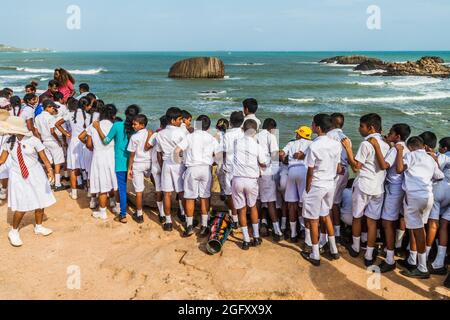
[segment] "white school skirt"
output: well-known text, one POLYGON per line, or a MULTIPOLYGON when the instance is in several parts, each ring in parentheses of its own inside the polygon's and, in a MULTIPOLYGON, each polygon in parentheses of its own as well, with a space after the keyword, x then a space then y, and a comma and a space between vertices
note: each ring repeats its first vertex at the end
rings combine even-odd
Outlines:
POLYGON ((0 180, 7 179, 8 179, 9 175, 9 165, 10 159, 9 156, 5 164, 1 165, 0 166, 0 180))
POLYGON ((26 179, 23 178, 19 168, 12 168, 9 170, 8 193, 8 207, 13 211, 24 212, 33 211, 37 209, 44 209, 56 203, 56 200, 51 189, 47 176, 42 166, 38 163, 29 169, 29 177, 26 179))
POLYGON ((87 173, 89 178, 90 174, 93 156, 93 152, 88 149, 85 145, 83 145, 82 150, 82 154, 83 154, 81 162, 81 169, 85 170, 87 173))
POLYGON ((117 190, 118 188, 117 179, 115 170, 115 166, 114 149, 111 148, 112 152, 94 152, 90 172, 90 193, 94 194, 97 193, 107 193, 113 190, 117 190))
POLYGON ((72 138, 68 146, 67 153, 67 168, 70 170, 80 169, 82 168, 81 163, 82 159, 83 145, 77 138, 72 138))

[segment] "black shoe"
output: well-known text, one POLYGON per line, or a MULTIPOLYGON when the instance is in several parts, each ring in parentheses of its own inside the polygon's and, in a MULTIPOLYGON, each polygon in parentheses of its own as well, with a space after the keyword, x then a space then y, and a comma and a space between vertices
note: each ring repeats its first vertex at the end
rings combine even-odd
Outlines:
POLYGON ((430 273, 428 272, 423 272, 418 269, 419 268, 415 268, 411 270, 409 270, 407 269, 400 272, 403 275, 407 277, 421 279, 429 279, 430 277, 430 273))
POLYGON ((272 233, 272 237, 274 242, 278 242, 282 241, 282 235, 280 235, 276 234, 273 230, 272 233))
POLYGON ((199 233, 200 237, 202 237, 203 238, 208 236, 210 231, 209 232, 209 228, 208 227, 202 226, 200 231, 200 235, 199 233))
POLYGON ((268 228, 267 224, 261 224, 260 231, 261 237, 268 237, 270 234, 268 230, 268 228))
POLYGON ((412 270, 416 268, 418 266, 416 265, 411 265, 408 261, 407 259, 402 259, 397 261, 398 265, 403 268, 408 270, 412 270))
POLYGON ((312 246, 310 246, 305 243, 304 244, 302 248, 302 251, 307 253, 311 253, 312 251, 312 246))
POLYGON ((80 184, 82 185, 77 185, 77 189, 80 190, 84 190, 84 184, 80 184))
POLYGON ((164 216, 159 216, 159 222, 162 224, 164 224, 166 220, 166 217, 164 216))
POLYGON ((446 275, 447 273, 447 268, 445 266, 441 268, 435 269, 434 268, 430 263, 428 266, 429 273, 433 275, 446 275))
POLYGON ((337 244, 342 244, 343 239, 342 238, 341 236, 335 236, 336 245, 337 244))
POLYGON ((350 243, 346 248, 351 257, 356 258, 359 256, 360 252, 355 251, 350 243))
POLYGON ((406 251, 402 248, 395 248, 394 251, 394 253, 396 257, 405 258, 407 254, 406 255, 406 251))
POLYGON ((339 260, 340 258, 340 254, 338 253, 331 253, 331 251, 327 251, 329 252, 326 252, 324 256, 329 260, 339 260))
POLYGON ((67 189, 67 187, 60 185, 62 186, 56 187, 57 186, 53 187, 53 191, 56 192, 58 192, 63 191, 67 189))
POLYGON ((389 264, 385 261, 382 261, 378 266, 380 270, 380 273, 385 273, 393 271, 396 269, 396 265, 395 261, 393 265, 389 264))
POLYGON ((183 237, 189 237, 193 235, 194 234, 193 227, 192 225, 188 226, 187 227, 183 234, 183 237))
POLYGON ((195 228, 199 225, 199 221, 197 219, 193 219, 193 227, 195 228))
POLYGON ((252 245, 255 247, 260 246, 262 243, 262 239, 260 238, 253 238, 252 245))
POLYGON ((183 223, 187 222, 186 221, 186 216, 181 214, 181 211, 178 211, 177 214, 178 219, 183 223))
POLYGON ((137 214, 133 214, 132 216, 133 220, 139 224, 145 223, 144 222, 144 218, 143 214, 142 216, 137 216, 137 214))
POLYGON ((244 250, 249 250, 251 244, 249 243, 251 242, 246 242, 244 241, 241 248, 244 250))
POLYGON ((444 286, 447 288, 450 288, 450 274, 449 274, 444 282, 444 286))
POLYGON ((163 226, 163 230, 166 231, 171 232, 173 229, 173 224, 171 223, 165 223, 163 226))
POLYGON ((320 260, 313 259, 310 257, 310 253, 308 253, 303 251, 302 250, 301 255, 305 260, 309 262, 314 266, 319 267, 320 265, 320 260))
POLYGON ((301 239, 305 239, 305 230, 301 230, 299 233, 299 238, 301 239))
POLYGON ((297 243, 299 240, 297 236, 293 237, 291 237, 290 240, 291 243, 297 243))
POLYGON ((325 254, 326 252, 330 252, 329 244, 327 242, 325 245, 321 247, 319 245, 319 253, 321 254, 325 254))

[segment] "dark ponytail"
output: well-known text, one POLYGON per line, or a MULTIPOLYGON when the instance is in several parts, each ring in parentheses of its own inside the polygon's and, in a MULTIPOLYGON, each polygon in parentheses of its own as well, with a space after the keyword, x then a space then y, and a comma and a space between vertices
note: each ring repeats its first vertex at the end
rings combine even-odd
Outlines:
POLYGON ((139 114, 141 110, 139 106, 134 104, 135 105, 130 105, 126 110, 125 112, 126 118, 124 126, 126 135, 127 135, 129 139, 133 133, 132 123, 134 118, 139 114))
POLYGON ((78 108, 75 110, 73 119, 74 123, 77 123, 77 115, 78 109, 81 109, 83 117, 84 122, 83 123, 83 128, 86 129, 86 114, 85 109, 90 103, 89 99, 87 99, 83 97, 78 102, 78 108))
POLYGON ((102 106, 99 110, 100 114, 99 121, 105 120, 109 120, 110 122, 114 122, 115 117, 117 113, 117 109, 114 104, 109 104, 102 106))
POLYGON ((16 138, 17 139, 15 135, 12 135, 12 137, 11 135, 7 141, 7 143, 11 144, 10 145, 10 150, 12 151, 16 142, 16 138))

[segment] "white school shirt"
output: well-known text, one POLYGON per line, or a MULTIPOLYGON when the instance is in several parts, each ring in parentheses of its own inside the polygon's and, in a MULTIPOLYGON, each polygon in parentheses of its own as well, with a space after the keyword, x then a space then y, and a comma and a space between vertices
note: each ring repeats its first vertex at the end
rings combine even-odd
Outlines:
MULTIPOLYGON (((390 167, 387 172, 386 181, 390 184, 401 185, 403 182, 404 176, 403 172, 402 174, 398 174, 396 169, 396 165, 397 149, 393 146, 388 152, 385 158, 385 162, 387 162, 390 166, 390 167)), ((406 145, 405 142, 402 141, 395 144, 403 145, 404 149, 404 155, 409 152, 409 150, 406 145)))
POLYGON ((260 174, 260 168, 259 163, 266 164, 266 158, 264 150, 257 142, 255 138, 250 136, 243 136, 245 137, 235 140, 235 143, 233 157, 233 177, 259 178, 260 174))
POLYGON ((302 138, 297 140, 291 141, 287 144, 283 150, 288 158, 289 164, 289 168, 300 165, 305 165, 305 164, 304 160, 299 160, 294 158, 294 154, 299 152, 303 152, 306 155, 308 149, 312 142, 312 141, 305 139, 302 138))
POLYGON ((450 182, 450 151, 449 151, 444 154, 438 154, 438 163, 441 170, 444 174, 447 180, 450 182))
MULTIPOLYGON (((335 128, 327 133, 327 136, 332 139, 340 143, 341 143, 342 140, 347 137, 340 128, 335 128)), ((341 163, 346 169, 349 166, 347 153, 345 149, 344 148, 340 148, 342 149, 341 156, 341 163)))
POLYGON ((255 114, 248 114, 248 115, 244 117, 244 121, 242 125, 242 129, 243 127, 243 126, 246 120, 255 120, 257 124, 257 132, 261 126, 261 121, 257 118, 255 114))
POLYGON ((70 139, 78 139, 78 136, 90 125, 91 121, 90 122, 91 115, 87 112, 85 113, 86 119, 83 118, 82 110, 78 109, 77 111, 71 112, 67 115, 67 119, 70 126, 72 138, 70 139), (74 119, 75 114, 76 112, 76 119, 74 119))
POLYGON ((145 146, 148 135, 148 131, 146 129, 142 129, 132 135, 129 142, 128 146, 127 151, 135 153, 134 163, 150 164, 151 160, 151 150, 145 151, 145 146))
MULTIPOLYGON (((94 148, 94 152, 96 153, 100 151, 105 151, 113 149, 115 144, 113 139, 109 144, 104 144, 103 141, 98 133, 98 131, 91 125, 90 124, 86 130, 88 136, 89 135, 92 139, 93 146, 94 148)), ((107 120, 103 120, 101 121, 100 122, 100 127, 103 133, 107 135, 111 129, 113 125, 112 121, 107 120)), ((108 159, 104 161, 114 161, 114 159, 108 159)))
POLYGON ((306 154, 305 161, 306 166, 310 168, 314 168, 313 172, 312 183, 313 186, 322 187, 328 187, 334 184, 334 179, 336 178, 338 165, 341 159, 342 148, 340 143, 324 135, 316 138, 310 145, 306 154))
POLYGON ((278 142, 276 136, 264 128, 263 130, 256 135, 256 139, 261 147, 263 148, 266 158, 265 162, 268 166, 265 168, 261 168, 261 175, 266 176, 274 175, 278 172, 279 168, 279 164, 278 157, 279 147, 278 142), (272 153, 277 152, 277 158, 272 160, 272 153))
POLYGON ((233 163, 234 165, 233 159, 235 143, 235 141, 244 137, 244 133, 241 128, 232 128, 227 130, 224 136, 223 141, 223 151, 226 155, 225 161, 223 167, 224 171, 229 173, 233 172, 233 163))
POLYGON ((41 136, 41 140, 44 142, 56 142, 55 138, 51 133, 51 129, 55 129, 55 125, 56 121, 55 117, 46 111, 44 111, 38 115, 35 119, 35 126, 39 132, 41 136))
POLYGON ((34 119, 35 111, 36 110, 32 107, 27 105, 24 105, 19 111, 18 116, 24 119, 25 120, 34 119))
MULTIPOLYGON (((69 112, 69 111, 66 105, 56 102, 55 102, 59 107, 57 111, 59 112, 54 116, 56 120, 55 119, 55 123, 56 123, 62 119, 67 122, 66 118, 67 119, 69 112)), ((67 131, 68 130, 68 126, 67 123, 64 123, 62 127, 67 131)), ((58 130, 56 130, 56 134, 60 137, 62 137, 62 133, 58 130)))
POLYGON ((367 136, 361 144, 355 157, 355 159, 363 165, 355 181, 361 191, 368 195, 379 195, 384 193, 384 183, 386 176, 386 171, 381 169, 376 159, 375 150, 371 144, 367 140, 372 137, 376 138, 380 146, 383 157, 385 157, 390 148, 388 144, 382 140, 382 136, 378 133, 367 136))
MULTIPOLYGON (((38 153, 44 150, 46 148, 39 139, 34 136, 29 137, 25 136, 22 140, 16 139, 14 146, 12 150, 10 150, 10 143, 5 143, 2 147, 2 152, 7 151, 11 160, 8 167, 16 172, 21 173, 20 168, 19 161, 17 155, 17 150, 19 143, 21 146, 23 159, 26 166, 29 170, 36 165, 39 165, 39 158, 38 153)), ((33 173, 29 171, 30 174, 34 174, 33 173)))
POLYGON ((195 130, 192 134, 188 134, 178 145, 179 148, 184 151, 183 154, 183 158, 185 159, 185 163, 186 167, 203 166, 211 166, 214 162, 214 156, 219 150, 219 144, 215 138, 209 133, 205 131, 199 130, 195 130))
POLYGON ((163 152, 163 160, 170 164, 175 164, 174 155, 174 151, 176 147, 184 138, 187 134, 185 129, 171 125, 168 125, 165 129, 160 131, 158 137, 157 152, 163 152))
POLYGON ((428 155, 424 149, 421 149, 405 154, 403 159, 404 163, 407 167, 404 173, 403 190, 409 194, 412 193, 420 197, 426 197, 432 193, 432 184, 433 180, 440 180, 445 178, 444 173, 440 170, 438 165, 434 159, 429 155, 428 155))
POLYGON ((150 154, 151 164, 152 168, 160 168, 160 167, 157 156, 157 150, 158 138, 159 132, 154 132, 150 139, 149 138, 149 143, 152 147, 150 150, 150 154))

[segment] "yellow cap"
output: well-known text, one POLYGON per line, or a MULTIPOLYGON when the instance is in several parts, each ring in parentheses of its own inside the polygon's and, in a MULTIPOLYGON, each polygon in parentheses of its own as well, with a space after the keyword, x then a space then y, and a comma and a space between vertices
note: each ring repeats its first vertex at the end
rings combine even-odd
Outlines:
POLYGON ((301 126, 300 128, 295 131, 299 136, 305 139, 310 140, 311 140, 312 136, 312 132, 313 133, 311 128, 306 126, 301 126))

